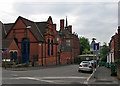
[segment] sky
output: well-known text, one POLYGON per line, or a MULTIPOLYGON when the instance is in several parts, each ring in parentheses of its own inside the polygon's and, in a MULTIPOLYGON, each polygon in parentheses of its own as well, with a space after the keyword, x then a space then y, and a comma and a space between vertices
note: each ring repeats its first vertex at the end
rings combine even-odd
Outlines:
POLYGON ((112 36, 117 32, 118 24, 118 1, 116 0, 93 0, 75 0, 77 1, 69 0, 58 0, 60 1, 52 0, 29 0, 3 0, 1 1, 0 2, 0 21, 2 21, 4 23, 14 23, 18 17, 19 16, 25 17, 26 18, 35 22, 47 21, 48 17, 51 16, 53 20, 54 21, 52 22, 57 24, 57 30, 59 30, 60 26, 60 19, 66 19, 66 17, 67 15, 68 25, 72 25, 72 31, 77 33, 80 38, 82 36, 88 38, 91 43, 92 38, 96 38, 96 42, 100 42, 101 44, 102 45, 105 41, 107 44, 109 43, 112 36))

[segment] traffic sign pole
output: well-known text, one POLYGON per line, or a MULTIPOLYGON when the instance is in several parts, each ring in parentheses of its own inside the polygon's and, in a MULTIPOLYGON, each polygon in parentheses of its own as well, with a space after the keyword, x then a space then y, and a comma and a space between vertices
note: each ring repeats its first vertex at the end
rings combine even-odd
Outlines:
MULTIPOLYGON (((97 73, 96 75, 97 67, 97 52, 99 49, 99 43, 94 43, 94 48, 93 46, 94 50, 95 52, 96 50, 96 72, 94 69, 94 78, 96 78, 97 73)), ((95 54, 94 53, 94 55, 95 55, 95 54)), ((94 65, 95 67, 95 64, 94 65)))

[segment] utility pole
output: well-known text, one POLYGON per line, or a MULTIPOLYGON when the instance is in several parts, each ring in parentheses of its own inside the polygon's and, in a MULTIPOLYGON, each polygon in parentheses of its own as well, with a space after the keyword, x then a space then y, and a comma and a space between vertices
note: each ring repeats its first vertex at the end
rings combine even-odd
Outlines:
POLYGON ((97 39, 93 38, 92 37, 92 41, 90 47, 90 51, 93 52, 93 69, 94 79, 95 77, 95 67, 94 69, 95 65, 94 63, 95 57, 95 52, 94 48, 95 40, 97 39))
POLYGON ((94 49, 96 52, 96 71, 94 71, 94 78, 96 78, 97 65, 97 58, 98 54, 97 53, 99 52, 97 52, 99 49, 99 43, 95 43, 94 45, 94 49))

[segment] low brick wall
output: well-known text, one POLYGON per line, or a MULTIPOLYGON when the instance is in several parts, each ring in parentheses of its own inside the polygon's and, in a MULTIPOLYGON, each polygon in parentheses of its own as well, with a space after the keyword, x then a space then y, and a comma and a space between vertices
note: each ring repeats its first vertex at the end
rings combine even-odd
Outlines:
POLYGON ((117 76, 119 80, 120 78, 120 63, 118 64, 117 65, 117 76))

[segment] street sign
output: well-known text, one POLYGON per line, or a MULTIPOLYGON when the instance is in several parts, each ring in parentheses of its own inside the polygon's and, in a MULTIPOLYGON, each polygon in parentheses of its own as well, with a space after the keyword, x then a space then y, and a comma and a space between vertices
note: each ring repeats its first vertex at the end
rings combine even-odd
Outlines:
POLYGON ((94 51, 93 47, 95 43, 94 39, 91 43, 90 47, 90 51, 94 51))
POLYGON ((93 50, 99 50, 99 43, 95 43, 93 48, 95 49, 93 50))

